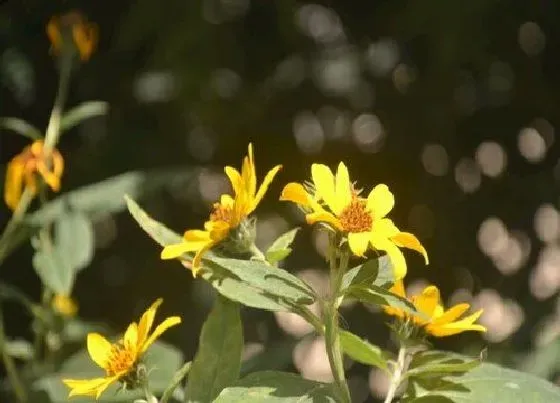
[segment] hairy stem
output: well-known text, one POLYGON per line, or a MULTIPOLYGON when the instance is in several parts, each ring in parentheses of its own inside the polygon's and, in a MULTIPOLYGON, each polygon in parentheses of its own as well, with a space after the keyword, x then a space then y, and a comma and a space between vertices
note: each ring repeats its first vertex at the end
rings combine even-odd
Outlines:
POLYGON ((392 402, 399 387, 402 381, 404 375, 406 371, 406 360, 407 352, 405 347, 401 346, 399 350, 397 360, 391 377, 391 381, 389 387, 384 403, 390 403, 392 402))
POLYGON ((339 260, 337 254, 338 249, 336 237, 331 234, 329 248, 329 256, 331 287, 329 300, 325 303, 325 342, 329 361, 335 382, 339 400, 344 403, 351 403, 351 397, 345 377, 343 361, 343 355, 341 347, 340 339, 339 318, 338 309, 340 302, 338 294, 339 294, 343 275, 347 268, 348 264, 348 255, 342 251, 342 255, 339 260))

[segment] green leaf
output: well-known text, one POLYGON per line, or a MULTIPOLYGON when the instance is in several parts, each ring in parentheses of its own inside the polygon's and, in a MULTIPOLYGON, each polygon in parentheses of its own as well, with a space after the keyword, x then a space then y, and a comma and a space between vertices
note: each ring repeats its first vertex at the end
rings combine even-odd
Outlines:
POLYGON ((386 288, 394 283, 393 267, 389 258, 386 254, 377 258, 371 259, 360 265, 349 270, 344 274, 342 282, 342 291, 353 285, 366 285, 364 286, 374 285, 386 288))
POLYGON ((32 140, 38 140, 42 139, 42 135, 41 131, 31 124, 24 120, 19 118, 10 117, 8 118, 0 118, 0 127, 6 128, 32 140))
POLYGON ((58 250, 51 247, 47 249, 37 250, 36 251, 32 259, 33 266, 42 283, 57 294, 70 295, 74 282, 76 272, 69 266, 66 263, 58 250))
POLYGON ((378 346, 373 345, 350 332, 346 331, 340 331, 340 340, 343 351, 354 360, 364 364, 374 366, 383 370, 389 372, 387 361, 383 352, 378 346))
POLYGON ((89 265, 94 255, 94 234, 92 224, 88 217, 84 214, 78 211, 68 211, 59 216, 54 225, 54 246, 58 251, 65 264, 73 270, 77 271, 81 270, 89 265))
MULTIPOLYGON (((425 378, 412 377, 409 381, 409 385, 403 402, 409 403, 430 402, 446 402, 451 401, 457 403, 490 402, 497 403, 523 402, 532 403, 544 403, 560 401, 560 388, 545 380, 526 373, 504 368, 494 364, 483 363, 474 369, 457 376, 448 375, 443 377, 425 378)), ((450 356, 468 362, 468 358, 454 354, 450 356)))
MULTIPOLYGON (((53 403, 68 402, 68 388, 60 381, 67 378, 76 379, 89 379, 104 376, 104 371, 93 363, 87 351, 84 349, 70 357, 62 366, 59 372, 40 379, 33 385, 35 389, 43 390, 47 392, 53 403)), ((162 394, 175 373, 183 363, 182 353, 174 347, 164 342, 156 341, 149 349, 144 357, 147 368, 152 370, 148 371, 150 389, 156 395, 162 394)), ((100 397, 99 402, 129 402, 144 397, 142 390, 128 391, 119 391, 121 385, 113 384, 100 397)), ((92 397, 74 397, 69 401, 79 403, 92 403, 92 397)))
POLYGON ((422 377, 439 376, 454 373, 464 373, 478 366, 481 362, 479 358, 475 359, 469 359, 449 353, 434 351, 423 351, 415 354, 411 362, 410 367, 407 373, 407 376, 412 377, 422 377))
POLYGON ((273 265, 280 261, 284 259, 290 254, 292 250, 290 247, 293 242, 296 235, 300 228, 295 228, 291 230, 286 232, 276 239, 273 243, 267 250, 265 254, 267 261, 273 265))
POLYGON ((186 401, 203 403, 210 402, 226 387, 234 383, 239 377, 243 344, 243 331, 238 304, 223 297, 218 297, 213 308, 202 329, 197 353, 195 357, 189 374, 186 392, 186 401))
POLYGON ((216 265, 220 266, 224 269, 231 272, 245 282, 259 289, 264 293, 281 297, 299 304, 309 304, 313 303, 315 299, 313 289, 300 279, 283 269, 270 266, 260 261, 252 260, 229 259, 210 256, 206 260, 212 262, 206 265, 211 269, 216 265))
POLYGON ((289 373, 270 371, 264 371, 251 374, 244 378, 233 386, 227 388, 222 391, 214 403, 233 403, 237 402, 256 403, 335 403, 336 401, 333 396, 332 386, 328 384, 306 380, 295 374, 289 373))
POLYGON ((123 195, 128 194, 136 198, 148 195, 174 184, 191 181, 192 175, 192 170, 184 168, 149 171, 144 172, 140 171, 129 172, 65 193, 51 201, 35 212, 27 215, 23 221, 19 222, 10 237, 10 242, 0 256, 0 263, 14 250, 33 235, 38 229, 52 224, 58 217, 69 209, 73 211, 80 211, 93 220, 100 217, 123 210, 126 206, 123 195))
POLYGON ((242 363, 241 370, 241 375, 243 376, 257 371, 276 370, 284 369, 290 367, 292 363, 293 350, 301 339, 287 338, 266 345, 263 351, 259 352, 242 363))
MULTIPOLYGON (((290 292, 303 301, 308 301, 312 290, 304 283, 284 270, 267 266, 261 263, 243 261, 232 259, 223 259, 216 261, 211 252, 207 252, 203 261, 207 265, 201 273, 201 277, 208 281, 219 293, 230 299, 251 307, 274 311, 283 311, 290 310, 295 302, 286 300, 285 295, 279 295, 277 291, 267 292, 271 287, 268 282, 274 280, 272 284, 279 284, 285 288, 292 284, 290 292), (243 281, 249 278, 248 282, 243 281)), ((182 237, 148 215, 132 198, 124 196, 130 213, 144 231, 160 245, 164 246, 181 242, 182 237)), ((191 255, 184 255, 186 261, 191 259, 191 255)))
POLYGON ((98 101, 87 101, 67 111, 61 119, 60 127, 61 133, 62 133, 72 128, 80 123, 84 120, 92 117, 105 115, 109 108, 108 102, 98 101))
POLYGON ((345 293, 347 296, 355 298, 364 303, 382 306, 387 305, 401 310, 408 314, 423 317, 422 313, 418 312, 410 301, 393 293, 386 289, 375 285, 365 285, 361 284, 359 285, 355 285, 348 287, 345 293))

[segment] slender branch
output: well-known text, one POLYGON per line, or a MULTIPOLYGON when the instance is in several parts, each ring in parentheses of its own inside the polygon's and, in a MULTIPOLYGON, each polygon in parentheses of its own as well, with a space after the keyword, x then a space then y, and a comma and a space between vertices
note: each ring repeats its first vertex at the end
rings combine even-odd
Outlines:
POLYGON ((390 385, 384 403, 390 403, 392 402, 399 387, 403 379, 406 372, 406 360, 407 352, 405 347, 401 346, 399 350, 397 359, 393 373, 392 373, 390 385))
POLYGON ((0 351, 2 359, 10 384, 12 387, 16 398, 19 403, 26 403, 28 400, 26 391, 24 386, 20 378, 15 364, 13 358, 9 354, 6 348, 6 343, 4 329, 4 325, 3 312, 0 305, 0 351))
POLYGON ((172 396, 177 387, 179 387, 182 381, 183 381, 190 371, 192 363, 193 362, 189 361, 184 364, 175 374, 171 382, 167 387, 164 392, 160 400, 160 403, 167 403, 172 396))
POLYGON ((351 403, 351 398, 345 376, 343 361, 343 355, 340 342, 339 319, 338 311, 339 303, 338 293, 339 294, 343 275, 347 268, 348 262, 348 258, 343 251, 340 261, 337 258, 337 242, 334 234, 330 234, 329 251, 329 259, 331 286, 329 299, 325 305, 325 341, 327 353, 340 401, 344 403, 351 403))

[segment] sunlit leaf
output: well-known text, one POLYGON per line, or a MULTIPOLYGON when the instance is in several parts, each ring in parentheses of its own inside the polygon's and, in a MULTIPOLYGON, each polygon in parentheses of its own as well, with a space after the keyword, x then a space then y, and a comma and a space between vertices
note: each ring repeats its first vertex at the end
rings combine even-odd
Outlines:
POLYGON ((299 228, 295 228, 283 234, 275 240, 265 253, 266 258, 269 263, 274 264, 286 258, 290 254, 292 249, 290 247, 294 240, 299 228))
POLYGON ((393 268, 390 260, 387 255, 386 255, 371 259, 364 263, 349 270, 343 275, 342 288, 343 290, 354 285, 374 285, 385 288, 394 282, 393 268))
POLYGON ((32 140, 38 140, 42 138, 42 134, 41 131, 31 124, 26 121, 22 119, 11 117, 0 118, 0 127, 3 128, 8 129, 17 133, 32 140))
POLYGON ((64 132, 72 128, 80 123, 84 120, 92 117, 105 115, 108 112, 109 106, 107 102, 99 101, 88 101, 68 110, 63 116, 61 120, 60 127, 61 132, 64 132))
POLYGON ((245 402, 250 403, 335 403, 336 401, 333 396, 332 386, 328 384, 307 380, 295 374, 282 372, 266 371, 251 374, 244 378, 234 385, 223 390, 214 402, 215 403, 245 402))
POLYGON ((373 345, 365 340, 361 339, 359 336, 347 331, 340 331, 340 340, 343 351, 346 354, 356 361, 388 371, 387 360, 382 350, 377 346, 373 345))
POLYGON ((237 380, 239 376, 243 346, 243 332, 238 304, 220 296, 215 302, 214 306, 203 327, 200 336, 199 346, 190 371, 186 391, 186 402, 210 402, 226 387, 231 385, 237 380))
POLYGON ((65 264, 74 270, 78 271, 88 266, 92 260, 95 248, 93 227, 89 218, 84 214, 78 211, 67 211, 59 216, 54 225, 54 246, 58 251, 65 264))

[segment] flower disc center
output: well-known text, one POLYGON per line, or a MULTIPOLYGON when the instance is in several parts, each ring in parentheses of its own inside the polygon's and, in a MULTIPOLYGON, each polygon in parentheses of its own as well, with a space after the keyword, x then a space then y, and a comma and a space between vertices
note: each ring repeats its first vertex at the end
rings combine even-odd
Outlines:
POLYGON ((370 231, 372 226, 373 220, 370 214, 366 208, 366 201, 355 196, 351 202, 341 213, 338 218, 344 231, 351 233, 357 233, 370 231))

